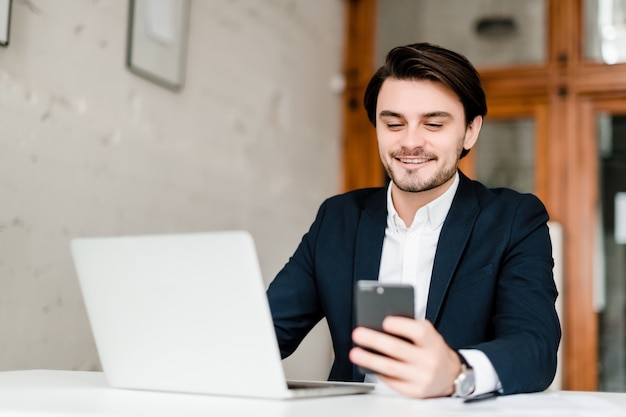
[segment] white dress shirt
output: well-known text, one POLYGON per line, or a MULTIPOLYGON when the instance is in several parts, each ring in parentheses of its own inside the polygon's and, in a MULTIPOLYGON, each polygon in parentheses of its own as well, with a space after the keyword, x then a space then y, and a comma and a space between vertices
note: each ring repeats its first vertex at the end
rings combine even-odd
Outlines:
MULTIPOLYGON (((426 308, 436 249, 442 227, 450 208, 459 183, 459 176, 457 172, 452 185, 439 197, 417 211, 411 226, 407 228, 405 223, 398 214, 393 203, 390 183, 387 194, 387 205, 388 213, 378 281, 382 283, 396 283, 409 284, 414 287, 415 301, 415 319, 425 319, 426 308)), ((478 350, 471 350, 465 349, 460 351, 474 370, 476 381, 475 395, 500 389, 499 379, 490 361, 484 353, 478 350)), ((369 373, 366 377, 366 382, 377 382, 375 375, 369 373)))

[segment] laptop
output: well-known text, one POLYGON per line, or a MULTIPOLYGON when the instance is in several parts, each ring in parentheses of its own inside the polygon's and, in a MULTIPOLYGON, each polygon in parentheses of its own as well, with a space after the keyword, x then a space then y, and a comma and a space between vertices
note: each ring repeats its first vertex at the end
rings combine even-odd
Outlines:
POLYGON ((133 389, 278 399, 364 393, 373 390, 372 384, 317 381, 295 381, 290 385, 285 376, 253 239, 246 231, 218 231, 205 233, 87 238, 72 239, 71 251, 88 315, 105 378, 112 387, 133 389))

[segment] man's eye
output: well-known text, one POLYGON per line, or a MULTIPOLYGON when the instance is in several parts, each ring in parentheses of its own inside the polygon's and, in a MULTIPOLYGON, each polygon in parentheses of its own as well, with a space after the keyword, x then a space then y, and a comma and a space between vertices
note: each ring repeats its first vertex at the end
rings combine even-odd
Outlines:
POLYGON ((404 125, 397 123, 388 123, 387 126, 390 129, 397 129, 402 127, 404 125))
POLYGON ((439 128, 443 126, 442 124, 436 123, 428 123, 425 125, 431 128, 439 128))

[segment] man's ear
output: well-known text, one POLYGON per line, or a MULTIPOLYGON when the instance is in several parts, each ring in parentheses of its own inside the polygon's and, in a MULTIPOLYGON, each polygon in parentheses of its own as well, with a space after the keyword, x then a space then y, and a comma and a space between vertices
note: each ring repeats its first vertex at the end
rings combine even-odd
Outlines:
POLYGON ((468 125, 466 129, 465 136, 463 144, 463 148, 466 150, 470 150, 476 143, 478 139, 479 133, 482 127, 483 117, 479 115, 474 118, 468 125))

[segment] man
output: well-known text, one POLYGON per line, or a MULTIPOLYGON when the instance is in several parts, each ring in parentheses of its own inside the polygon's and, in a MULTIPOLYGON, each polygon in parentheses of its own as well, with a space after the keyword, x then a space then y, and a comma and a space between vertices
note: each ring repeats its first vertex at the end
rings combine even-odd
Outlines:
MULTIPOLYGON (((449 396, 471 397, 493 392, 507 394, 547 389, 555 374, 560 327, 555 308, 557 293, 552 274, 553 263, 546 210, 536 197, 506 189, 489 189, 458 172, 458 161, 475 145, 487 110, 485 97, 478 73, 464 56, 433 45, 423 43, 394 48, 368 85, 364 102, 370 120, 377 130, 380 158, 391 180, 389 187, 358 190, 330 198, 322 204, 316 218, 294 254, 269 287, 268 296, 282 357, 290 355, 312 327, 324 317, 328 320, 335 356, 329 380, 364 381, 356 366, 372 370, 383 384, 402 394, 418 398, 449 396), (385 333, 354 326, 353 289, 356 280, 411 283, 415 289, 415 319, 388 316, 383 323, 385 333)), ((366 381, 375 381, 368 373, 366 381)))

